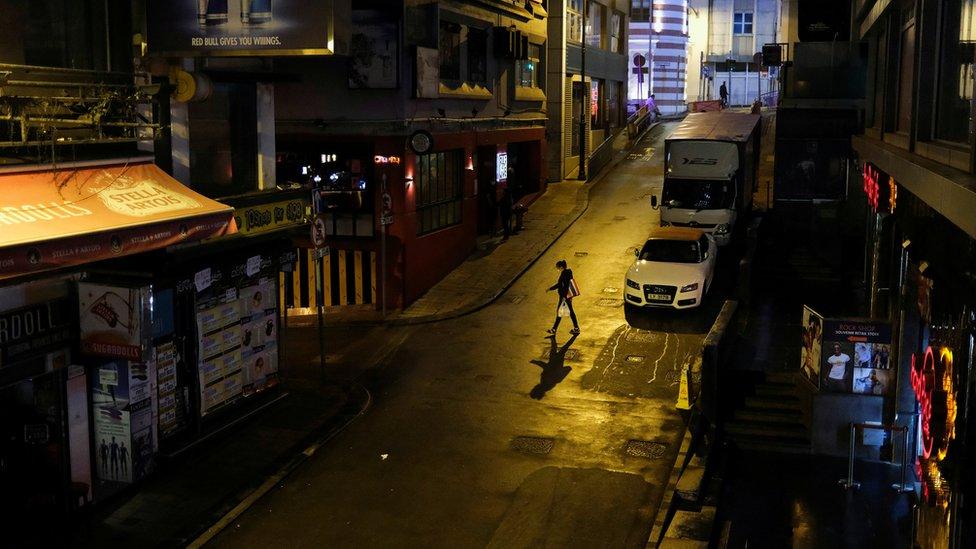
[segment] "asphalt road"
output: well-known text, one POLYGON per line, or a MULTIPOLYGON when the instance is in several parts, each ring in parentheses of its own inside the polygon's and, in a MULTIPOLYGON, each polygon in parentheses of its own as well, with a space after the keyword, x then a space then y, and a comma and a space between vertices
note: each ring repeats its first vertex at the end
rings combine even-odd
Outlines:
MULTIPOLYGON (((661 192, 663 136, 671 127, 661 126, 644 139, 639 151, 620 163, 592 192, 589 210, 500 300, 476 313, 456 320, 420 326, 345 332, 350 337, 381 339, 388 350, 385 366, 364 376, 374 398, 371 410, 332 440, 215 538, 210 545, 225 547, 644 547, 680 442, 683 421, 675 406, 680 368, 694 360, 717 308, 717 295, 699 311, 632 315, 633 328, 624 317, 621 289, 633 252, 659 218, 649 207, 650 192, 661 192), (554 344, 544 337, 554 315, 555 295, 544 290, 558 277, 553 265, 557 259, 567 259, 583 291, 575 301, 583 334, 570 339, 567 318, 554 344)), ((357 347, 380 348, 371 341, 357 347)))

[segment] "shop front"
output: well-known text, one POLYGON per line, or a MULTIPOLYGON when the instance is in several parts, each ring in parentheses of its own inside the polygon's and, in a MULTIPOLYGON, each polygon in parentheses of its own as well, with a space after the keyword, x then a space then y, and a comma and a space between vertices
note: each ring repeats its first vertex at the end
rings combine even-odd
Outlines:
POLYGON ((410 135, 380 136, 339 136, 301 133, 277 136, 277 179, 280 185, 307 188, 315 197, 314 209, 324 217, 331 250, 322 261, 315 261, 309 244, 299 250, 296 271, 281 275, 282 299, 291 314, 310 314, 316 305, 315 269, 321 269, 324 306, 371 305, 380 309, 384 294, 388 309, 408 306, 466 258, 475 247, 477 237, 498 229, 498 203, 502 188, 508 188, 514 201, 531 199, 545 190, 542 168, 544 153, 544 128, 532 128, 449 132, 417 132, 430 137, 429 147, 419 152, 409 146, 410 135))
POLYGON ((155 250, 235 232, 231 208, 192 192, 150 164, 135 163, 74 169, 27 171, 0 175, 4 188, 0 238, 0 405, 5 410, 0 419, 0 483, 4 492, 4 519, 29 523, 35 519, 71 511, 114 492, 149 473, 157 446, 156 430, 157 404, 153 374, 155 362, 149 339, 155 322, 151 279, 112 271, 113 266, 145 263, 155 250))

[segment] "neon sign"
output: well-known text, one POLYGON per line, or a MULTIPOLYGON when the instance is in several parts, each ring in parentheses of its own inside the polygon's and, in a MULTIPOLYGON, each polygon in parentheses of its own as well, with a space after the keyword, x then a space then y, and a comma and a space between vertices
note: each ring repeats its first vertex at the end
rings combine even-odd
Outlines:
POLYGON ((392 164, 399 165, 401 162, 401 158, 398 156, 389 156, 375 155, 374 158, 374 163, 379 164, 392 164))
POLYGON ((927 347, 920 365, 912 355, 911 370, 911 382, 920 406, 923 452, 923 458, 941 461, 947 456, 949 443, 955 438, 955 424, 957 409, 955 394, 952 351, 946 348, 941 349, 937 361, 932 347, 927 347))
POLYGON ((870 164, 865 164, 863 170, 863 189, 867 197, 867 200, 873 211, 877 211, 880 191, 878 181, 879 175, 877 170, 870 164))

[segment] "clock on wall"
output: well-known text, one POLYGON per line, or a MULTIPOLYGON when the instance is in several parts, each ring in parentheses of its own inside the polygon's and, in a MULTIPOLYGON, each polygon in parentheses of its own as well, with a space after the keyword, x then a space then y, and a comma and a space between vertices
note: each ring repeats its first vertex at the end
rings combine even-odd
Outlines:
POLYGON ((433 138, 431 134, 424 130, 417 130, 408 138, 408 146, 415 154, 425 154, 429 153, 433 145, 433 138))

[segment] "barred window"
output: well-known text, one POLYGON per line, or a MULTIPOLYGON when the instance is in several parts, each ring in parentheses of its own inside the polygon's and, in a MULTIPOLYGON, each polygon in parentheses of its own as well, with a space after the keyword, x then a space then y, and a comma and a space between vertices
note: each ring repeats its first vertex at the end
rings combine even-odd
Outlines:
POLYGON ((416 187, 416 200, 418 223, 418 234, 425 234, 461 222, 462 183, 462 150, 450 151, 417 156, 415 177, 416 187))

